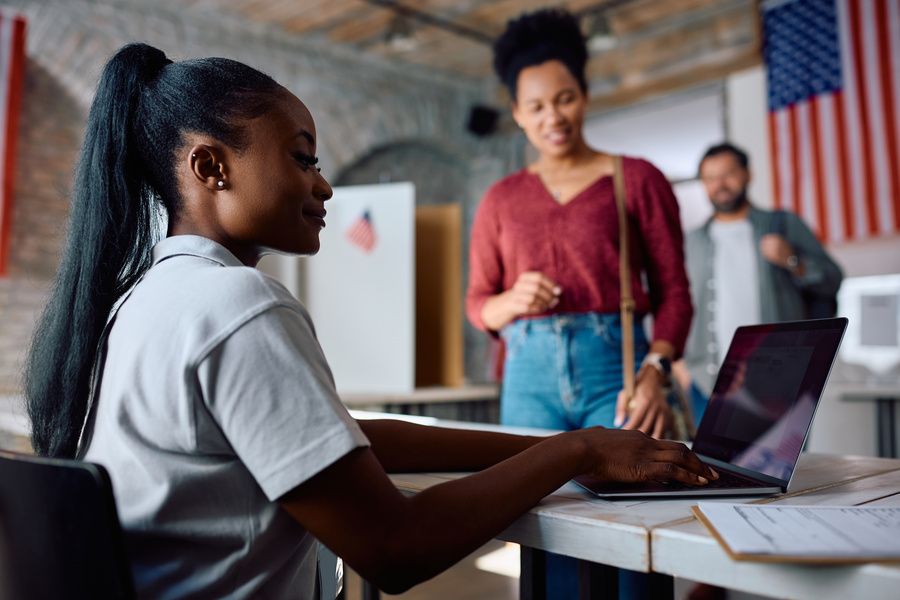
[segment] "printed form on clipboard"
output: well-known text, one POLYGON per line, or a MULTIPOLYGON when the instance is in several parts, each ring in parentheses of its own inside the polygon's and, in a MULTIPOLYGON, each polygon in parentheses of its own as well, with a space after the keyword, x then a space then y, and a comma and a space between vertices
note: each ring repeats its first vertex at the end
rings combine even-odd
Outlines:
POLYGON ((733 559, 769 562, 836 563, 887 562, 900 562, 900 507, 806 506, 755 505, 713 502, 701 502, 691 510, 733 559))

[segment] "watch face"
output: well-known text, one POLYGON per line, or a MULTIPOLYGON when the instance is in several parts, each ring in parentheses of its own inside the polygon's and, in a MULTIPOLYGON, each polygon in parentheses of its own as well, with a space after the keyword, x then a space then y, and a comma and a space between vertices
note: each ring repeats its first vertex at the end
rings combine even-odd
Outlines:
POLYGON ((670 359, 666 357, 662 357, 658 360, 663 369, 666 375, 671 374, 672 364, 670 359))

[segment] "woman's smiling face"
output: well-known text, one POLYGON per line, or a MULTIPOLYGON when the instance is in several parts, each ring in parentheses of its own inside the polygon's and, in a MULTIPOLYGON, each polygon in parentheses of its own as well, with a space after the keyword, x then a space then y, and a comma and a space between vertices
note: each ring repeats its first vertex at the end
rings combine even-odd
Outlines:
POLYGON ((286 90, 281 94, 273 109, 262 116, 248 122, 246 132, 249 143, 232 164, 231 183, 233 219, 227 220, 235 238, 263 249, 296 254, 315 254, 319 249, 319 233, 325 225, 325 203, 332 195, 332 190, 316 165, 316 129, 312 116, 304 104, 286 90))
POLYGON ((582 143, 582 128, 587 100, 577 80, 563 63, 557 60, 549 60, 543 63, 522 69, 518 75, 515 101, 513 105, 513 116, 517 123, 525 132, 529 140, 541 154, 556 157, 568 155, 582 143))

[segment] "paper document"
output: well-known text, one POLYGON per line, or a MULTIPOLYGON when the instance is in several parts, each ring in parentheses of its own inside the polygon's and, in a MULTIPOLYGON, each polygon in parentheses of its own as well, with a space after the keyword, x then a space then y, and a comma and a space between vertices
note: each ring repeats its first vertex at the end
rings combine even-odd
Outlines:
POLYGON ((900 507, 782 506, 703 502, 693 509, 695 513, 731 555, 737 558, 749 558, 753 556, 781 557, 785 560, 798 559, 846 560, 851 561, 900 559, 900 507))

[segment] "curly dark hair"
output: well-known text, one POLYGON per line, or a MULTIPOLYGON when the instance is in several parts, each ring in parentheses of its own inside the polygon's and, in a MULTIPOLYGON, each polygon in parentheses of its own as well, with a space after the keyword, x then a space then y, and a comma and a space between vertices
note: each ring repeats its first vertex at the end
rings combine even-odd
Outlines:
POLYGON ((516 86, 519 73, 523 68, 541 64, 549 60, 558 60, 565 65, 578 82, 582 92, 587 93, 588 89, 585 74, 585 68, 588 57, 586 41, 576 17, 564 9, 548 8, 524 14, 508 22, 506 29, 495 42, 493 47, 494 57, 493 66, 502 83, 507 87, 512 98, 516 100, 516 86))

